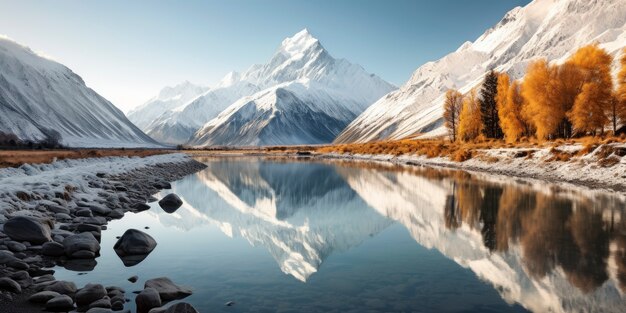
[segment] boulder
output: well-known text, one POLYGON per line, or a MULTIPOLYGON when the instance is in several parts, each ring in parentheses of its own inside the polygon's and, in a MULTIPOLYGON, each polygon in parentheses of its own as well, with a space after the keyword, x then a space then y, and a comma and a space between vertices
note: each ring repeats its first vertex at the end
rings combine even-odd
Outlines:
POLYGON ((66 295, 59 295, 47 301, 46 306, 46 310, 54 312, 66 312, 72 310, 74 307, 72 298, 66 295))
POLYGON ((163 198, 158 202, 161 207, 164 211, 168 213, 172 213, 176 211, 183 203, 181 199, 175 194, 171 193, 172 194, 169 194, 163 198))
POLYGON ((87 306, 94 302, 103 298, 107 295, 107 292, 103 285, 99 284, 87 284, 81 289, 76 292, 75 296, 76 304, 79 306, 87 306))
POLYGON ((145 255, 150 253, 155 248, 157 244, 153 237, 139 230, 133 229, 128 229, 119 239, 114 246, 114 249, 120 257, 132 255, 145 255))
POLYGON ((161 306, 162 302, 159 294, 156 289, 150 288, 146 288, 138 294, 135 300, 137 308, 137 313, 145 313, 149 312, 152 308, 156 308, 161 306))
POLYGON ((8 249, 14 252, 22 252, 26 250, 27 250, 27 248, 24 244, 14 241, 10 241, 5 243, 5 244, 8 248, 8 249))
POLYGON ((84 232, 82 233, 76 234, 68 237, 64 239, 63 243, 65 254, 69 257, 86 259, 91 258, 95 258, 99 253, 100 249, 100 245, 98 241, 91 232, 84 232))
POLYGON ((43 244, 42 247, 41 253, 46 256, 58 257, 62 256, 66 253, 65 252, 63 244, 60 243, 55 241, 51 241, 43 244))
POLYGON ((113 313, 113 311, 111 309, 96 307, 92 308, 90 308, 90 309, 85 312, 87 313, 113 313))
POLYGON ((3 290, 15 293, 21 293, 22 289, 19 283, 7 277, 3 277, 1 278, 0 279, 0 290, 3 290))
POLYGON ((10 219, 4 224, 4 232, 12 239, 18 241, 26 241, 35 244, 42 244, 49 241, 52 241, 50 224, 32 217, 22 216, 18 216, 10 219))
POLYGON ((191 304, 183 302, 182 302, 174 304, 165 310, 165 313, 199 313, 191 304))
POLYGON ((59 293, 52 291, 42 291, 31 295, 28 299, 28 301, 32 303, 38 303, 43 304, 50 300, 51 299, 56 297, 60 295, 59 293))
POLYGON ((76 293, 77 289, 76 285, 72 282, 64 281, 56 281, 44 287, 44 291, 53 291, 58 293, 62 295, 73 295, 76 293))
POLYGON ((89 304, 89 308, 103 308, 110 309, 112 305, 111 302, 111 300, 107 297, 105 297, 105 298, 97 300, 89 304))
POLYGON ((182 287, 176 284, 166 277, 161 277, 146 281, 144 288, 153 288, 159 293, 160 297, 163 301, 167 301, 185 298, 186 297, 192 294, 192 292, 190 289, 182 287))

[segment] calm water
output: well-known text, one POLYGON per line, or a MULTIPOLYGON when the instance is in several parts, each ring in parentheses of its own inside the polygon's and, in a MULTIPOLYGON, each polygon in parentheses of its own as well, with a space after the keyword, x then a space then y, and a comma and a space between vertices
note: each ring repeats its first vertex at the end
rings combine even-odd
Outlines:
POLYGON ((623 199, 607 193, 575 191, 544 184, 521 183, 506 179, 454 171, 366 165, 355 163, 322 163, 273 161, 251 158, 203 158, 209 168, 174 183, 173 189, 186 203, 173 214, 166 213, 154 203, 151 210, 136 214, 127 214, 122 220, 111 222, 102 237, 102 254, 93 270, 80 272, 57 268, 57 279, 73 280, 80 286, 92 281, 125 287, 128 298, 134 296, 130 291, 142 289, 145 280, 163 275, 194 290, 194 294, 186 299, 202 312, 481 312, 566 311, 625 312, 626 305, 626 224, 623 199), (112 249, 116 237, 129 228, 143 229, 157 240, 158 246, 142 263, 126 268, 112 249), (139 274, 139 282, 131 285, 126 278, 139 274), (225 307, 226 301, 236 301, 233 307, 225 307))

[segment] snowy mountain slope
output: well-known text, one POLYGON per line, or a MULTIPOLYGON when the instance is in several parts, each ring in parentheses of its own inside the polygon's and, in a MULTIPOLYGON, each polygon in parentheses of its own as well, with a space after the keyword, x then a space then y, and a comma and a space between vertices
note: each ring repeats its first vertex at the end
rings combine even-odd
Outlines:
POLYGON ((144 130, 153 138, 166 143, 179 144, 188 142, 194 133, 203 125, 215 117, 227 107, 241 97, 249 95, 260 90, 257 86, 246 81, 241 81, 237 72, 231 72, 223 78, 221 82, 215 87, 201 94, 180 106, 163 112, 149 123, 144 130))
POLYGON ((139 147, 158 146, 158 144, 146 135, 126 118, 124 114, 108 101, 86 86, 82 79, 65 66, 36 54, 28 48, 4 37, 0 37, 0 132, 12 133, 22 140, 41 140, 51 133, 58 132, 64 145, 78 147, 139 147))
POLYGON ((445 134, 441 117, 443 112, 443 94, 450 88, 455 88, 465 92, 480 84, 485 73, 491 69, 509 73, 513 78, 521 78, 528 63, 535 58, 544 57, 556 62, 561 62, 582 45, 597 42, 615 56, 626 44, 626 2, 621 0, 536 0, 524 7, 518 7, 507 13, 499 23, 487 31, 474 42, 467 42, 454 52, 436 61, 427 63, 418 68, 403 86, 381 98, 350 124, 336 139, 336 143, 361 142, 385 139, 397 139, 422 135, 435 136, 445 134))
POLYGON ((147 126, 164 112, 175 109, 189 102, 209 90, 209 88, 192 84, 191 82, 186 81, 175 86, 163 88, 156 97, 152 98, 142 105, 130 111, 127 115, 129 119, 142 130, 147 131, 147 126))
POLYGON ((267 64, 255 65, 241 75, 240 80, 258 86, 261 90, 252 95, 238 100, 197 131, 190 143, 196 145, 259 145, 330 143, 342 129, 371 103, 382 95, 394 89, 393 86, 376 76, 368 73, 361 67, 342 59, 334 59, 306 29, 284 40, 278 50, 267 64))

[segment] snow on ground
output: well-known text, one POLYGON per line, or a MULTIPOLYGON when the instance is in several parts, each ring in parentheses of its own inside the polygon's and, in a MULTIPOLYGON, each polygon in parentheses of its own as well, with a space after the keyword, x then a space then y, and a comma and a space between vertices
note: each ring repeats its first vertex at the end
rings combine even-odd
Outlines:
MULTIPOLYGON (((487 172, 494 174, 538 179, 553 182, 587 186, 593 188, 606 188, 624 192, 626 188, 626 158, 613 153, 607 157, 599 156, 604 146, 620 149, 623 153, 626 149, 626 144, 607 144, 597 148, 590 153, 580 156, 572 156, 569 161, 561 161, 553 160, 554 154, 550 147, 544 148, 508 148, 477 150, 472 158, 463 162, 456 162, 447 157, 428 158, 422 155, 404 155, 400 156, 388 155, 369 155, 357 154, 353 155, 327 154, 326 156, 332 158, 351 158, 360 160, 383 161, 388 161, 396 163, 449 167, 475 171, 487 172), (611 166, 603 167, 601 160, 613 159, 611 166)), ((582 145, 562 145, 553 149, 560 151, 574 154, 583 148, 582 145)))
POLYGON ((190 157, 185 154, 166 154, 141 158, 137 157, 111 157, 63 160, 47 164, 26 164, 16 168, 6 168, 0 169, 0 222, 5 218, 5 214, 9 211, 26 209, 16 197, 16 193, 23 192, 28 194, 35 193, 43 195, 50 194, 54 197, 55 193, 63 193, 68 188, 76 188, 83 198, 90 200, 98 196, 95 192, 100 189, 89 188, 89 182, 99 173, 105 173, 109 175, 121 174, 140 168, 166 163, 181 163, 189 161, 190 157))

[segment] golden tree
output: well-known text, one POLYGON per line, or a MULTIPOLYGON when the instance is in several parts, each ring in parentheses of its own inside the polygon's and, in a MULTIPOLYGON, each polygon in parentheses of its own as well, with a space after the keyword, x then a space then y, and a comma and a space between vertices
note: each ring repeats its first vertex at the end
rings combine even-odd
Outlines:
POLYGON ((578 94, 575 99, 573 107, 568 116, 575 130, 579 132, 590 132, 594 134, 598 131, 603 132, 605 127, 609 122, 609 113, 611 109, 613 98, 613 84, 611 74, 611 70, 612 56, 603 49, 599 48, 597 44, 593 44, 581 48, 573 55, 569 58, 566 64, 575 66, 572 87, 580 86, 578 94))
POLYGON ((498 90, 496 99, 498 106, 498 113, 502 129, 507 142, 514 142, 523 136, 529 136, 529 127, 526 119, 524 106, 525 101, 521 94, 521 85, 516 81, 510 82, 510 77, 504 73, 498 77, 498 90))
POLYGON ((459 138, 465 141, 471 141, 477 138, 480 134, 483 128, 480 107, 480 103, 477 97, 475 89, 473 90, 463 99, 463 106, 460 115, 459 127, 458 132, 459 138))
POLYGON ((522 86, 522 95, 526 99, 527 103, 526 113, 536 130, 537 139, 547 139, 562 135, 560 129, 566 119, 566 111, 561 99, 561 85, 559 81, 559 68, 555 66, 550 66, 544 58, 529 64, 526 76, 522 86))
POLYGON ((457 137, 460 115, 463 103, 463 95, 456 90, 452 89, 446 92, 444 106, 444 112, 443 116, 445 121, 445 125, 448 131, 453 142, 457 140, 457 137))

